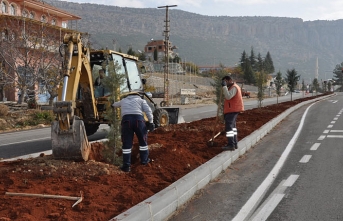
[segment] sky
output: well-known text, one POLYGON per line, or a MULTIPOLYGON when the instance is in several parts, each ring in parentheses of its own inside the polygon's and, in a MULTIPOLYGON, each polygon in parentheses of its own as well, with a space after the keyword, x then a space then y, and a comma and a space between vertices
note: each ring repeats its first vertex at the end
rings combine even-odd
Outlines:
POLYGON ((64 1, 80 3, 88 3, 117 6, 121 7, 140 8, 156 8, 160 6, 171 5, 178 5, 175 7, 169 9, 177 9, 198 14, 212 16, 264 16, 281 17, 300 18, 305 21, 324 20, 334 20, 343 19, 343 15, 342 11, 343 7, 343 0, 64 0, 64 1))

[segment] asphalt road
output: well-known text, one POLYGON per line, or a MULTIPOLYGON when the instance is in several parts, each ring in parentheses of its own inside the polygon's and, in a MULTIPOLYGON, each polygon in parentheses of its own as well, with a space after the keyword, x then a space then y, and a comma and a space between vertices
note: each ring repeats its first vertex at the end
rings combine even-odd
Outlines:
MULTIPOLYGON (((51 128, 43 128, 41 129, 31 130, 6 133, 0 134, 0 159, 6 159, 30 154, 35 153, 51 150, 51 128)), ((190 104, 192 105, 183 105, 173 106, 180 108, 180 114, 184 119, 185 122, 189 122, 197 120, 216 116, 217 112, 217 105, 207 105, 203 106, 190 104)), ((89 137, 89 141, 92 141, 102 139, 106 137, 106 128, 109 128, 105 125, 101 125, 101 126, 97 133, 89 137)), ((249 99, 244 99, 245 109, 249 109, 257 107, 257 100, 249 99)), ((263 100, 263 106, 269 105, 275 103, 276 103, 276 98, 270 98, 263 100)), ((288 101, 290 100, 290 95, 286 95, 288 96, 279 97, 279 102, 288 101)), ((303 97, 303 94, 299 93, 293 93, 293 99, 295 99, 303 97)), ((159 103, 158 101, 155 102, 159 103)))
POLYGON ((223 221, 232 220, 236 221, 249 220, 293 221, 334 220, 343 220, 343 194, 342 190, 343 176, 342 170, 343 164, 343 126, 343 94, 301 108, 291 114, 277 126, 248 152, 225 171, 214 181, 207 186, 176 214, 167 221, 181 221, 195 220, 200 221, 204 220, 223 221))

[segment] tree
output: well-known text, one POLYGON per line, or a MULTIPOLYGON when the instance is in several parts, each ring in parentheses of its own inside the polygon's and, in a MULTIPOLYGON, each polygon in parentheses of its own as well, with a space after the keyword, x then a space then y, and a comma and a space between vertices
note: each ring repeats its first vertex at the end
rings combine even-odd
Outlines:
POLYGON ((243 77, 244 75, 244 81, 248 84, 250 84, 255 83, 255 77, 254 72, 251 65, 250 66, 250 62, 249 59, 246 59, 244 70, 243 77))
POLYGON ((313 86, 312 91, 313 94, 313 88, 316 92, 316 96, 319 89, 319 83, 317 78, 314 78, 312 84, 312 88, 313 86))
POLYGON ((136 55, 135 51, 131 48, 133 47, 130 47, 127 52, 128 55, 136 56, 136 55))
MULTIPOLYGON (((20 17, 12 17, 10 18, 2 18, 2 24, 4 25, 4 29, 8 30, 8 38, 0 42, 0 59, 8 69, 6 77, 8 81, 13 83, 18 91, 19 96, 18 103, 22 103, 27 96, 32 96, 33 100, 39 88, 39 82, 46 82, 44 78, 45 74, 44 73, 50 72, 60 66, 61 62, 61 58, 58 54, 59 40, 60 33, 58 29, 52 29, 49 25, 44 23, 38 24, 34 22, 26 21, 26 18, 20 17)), ((58 79, 59 71, 53 73, 52 78, 58 79)))
POLYGON ((281 96, 281 89, 284 84, 285 84, 285 82, 282 76, 282 73, 279 71, 277 74, 277 75, 274 82, 275 83, 277 98, 277 104, 278 102, 278 97, 281 96))
POLYGON ((143 52, 141 53, 140 53, 138 57, 140 59, 138 60, 145 61, 146 60, 146 56, 144 52, 143 52))
POLYGON ((264 65, 264 63, 263 58, 262 58, 260 53, 258 53, 257 61, 256 65, 257 71, 261 72, 261 71, 265 70, 264 65))
POLYGON ((268 51, 266 56, 264 60, 264 67, 267 74, 275 73, 274 72, 275 70, 271 56, 269 51, 268 51))
POLYGON ((219 119, 222 121, 223 121, 223 99, 224 99, 222 95, 222 85, 221 85, 223 77, 229 75, 224 69, 225 68, 222 68, 217 71, 217 72, 213 77, 213 84, 211 81, 211 85, 214 89, 214 94, 216 95, 214 101, 216 105, 217 103, 218 108, 218 112, 220 115, 219 119))
POLYGON ((261 72, 256 72, 256 81, 258 89, 257 97, 258 101, 258 106, 259 108, 262 107, 262 102, 264 98, 264 95, 265 85, 267 81, 266 73, 262 70, 261 72))
POLYGON ((245 50, 244 50, 241 56, 240 61, 240 66, 243 72, 245 71, 245 67, 246 63, 245 65, 247 58, 247 56, 245 50))
POLYGON ((291 102, 292 100, 292 94, 294 91, 298 81, 299 81, 300 77, 294 68, 291 70, 287 70, 287 81, 288 87, 290 91, 291 95, 291 102))
POLYGON ((334 76, 333 80, 335 81, 334 85, 339 85, 340 87, 340 92, 342 92, 343 90, 343 61, 341 64, 337 64, 334 70, 333 71, 334 76))
POLYGON ((9 71, 9 70, 6 69, 5 63, 0 61, 0 96, 1 100, 0 101, 5 100, 7 100, 5 90, 12 86, 13 86, 13 82, 11 80, 8 75, 9 71))
POLYGON ((250 64, 251 67, 254 72, 257 71, 256 63, 256 59, 255 54, 252 46, 251 48, 251 53, 249 58, 250 64))
MULTIPOLYGON (((108 120, 109 118, 110 125, 110 129, 107 136, 109 140, 107 144, 107 149, 103 152, 107 162, 111 162, 116 165, 120 165, 122 159, 117 156, 120 155, 121 147, 121 120, 120 113, 118 109, 113 110, 110 106, 108 106, 105 113, 108 120)), ((120 73, 119 70, 122 70, 118 64, 114 64, 113 62, 109 62, 108 69, 108 76, 101 80, 106 90, 110 92, 109 99, 109 105, 116 101, 118 101, 123 90, 128 89, 121 86, 125 84, 125 73, 120 73), (120 88, 122 90, 117 90, 120 88)))

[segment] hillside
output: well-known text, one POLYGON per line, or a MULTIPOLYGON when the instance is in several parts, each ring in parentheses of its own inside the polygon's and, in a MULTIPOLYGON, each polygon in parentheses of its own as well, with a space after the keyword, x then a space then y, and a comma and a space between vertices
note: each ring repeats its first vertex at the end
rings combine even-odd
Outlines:
MULTIPOLYGON (((170 41, 179 48, 177 52, 187 61, 192 61, 199 65, 211 65, 221 63, 225 65, 234 66, 239 60, 241 53, 245 50, 249 54, 253 45, 256 56, 259 52, 264 57, 269 50, 273 59, 275 70, 280 70, 285 74, 287 69, 295 68, 306 82, 315 77, 316 58, 319 58, 319 78, 331 78, 331 72, 337 64, 343 61, 343 45, 341 45, 343 33, 343 20, 329 21, 304 21, 298 18, 270 17, 239 17, 217 16, 204 16, 175 9, 171 9, 169 13, 170 23, 170 41)), ((115 39, 117 48, 126 51, 130 45, 135 50, 143 50, 145 44, 152 39, 165 39, 162 35, 164 29, 165 9, 149 8, 142 9, 136 8, 123 8, 119 7, 84 3, 84 4, 47 0, 46 2, 57 7, 80 16, 82 20, 73 23, 71 27, 91 34, 91 41, 96 48, 104 47, 113 48, 113 39, 115 39)))

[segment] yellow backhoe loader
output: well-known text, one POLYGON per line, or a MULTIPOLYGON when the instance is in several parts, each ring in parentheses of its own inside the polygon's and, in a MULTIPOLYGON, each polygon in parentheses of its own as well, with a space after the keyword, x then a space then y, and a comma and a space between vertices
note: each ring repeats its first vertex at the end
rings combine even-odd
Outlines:
POLYGON ((154 116, 154 122, 156 127, 178 123, 179 108, 158 108, 156 104, 143 90, 143 85, 146 80, 141 78, 141 74, 137 64, 138 60, 136 57, 109 50, 104 50, 90 51, 82 42, 81 35, 78 33, 65 34, 60 50, 61 54, 64 58, 63 69, 63 83, 59 90, 58 100, 53 104, 53 111, 56 116, 56 120, 52 123, 51 130, 52 147, 53 157, 56 159, 79 160, 88 160, 90 149, 87 136, 94 134, 98 129, 100 124, 110 124, 105 117, 106 108, 112 108, 109 100, 110 94, 107 90, 101 83, 101 78, 107 78, 112 67, 116 67, 116 73, 120 73, 125 76, 122 84, 118 89, 122 95, 133 93, 139 93, 143 95, 152 109, 154 116))

